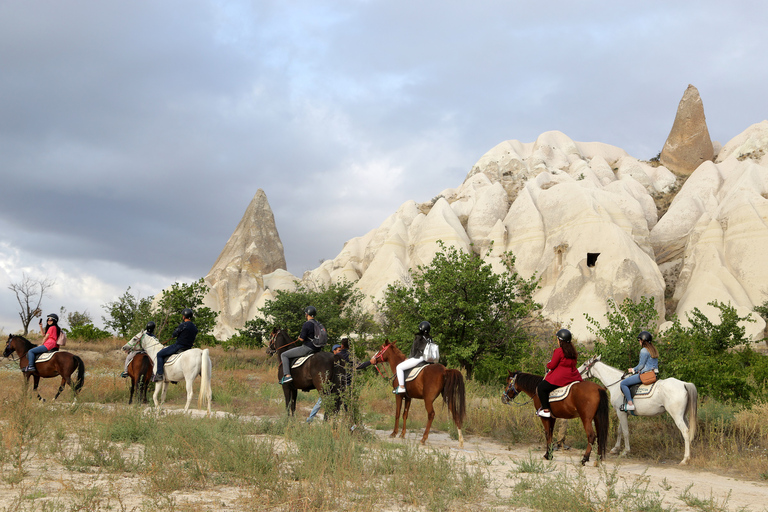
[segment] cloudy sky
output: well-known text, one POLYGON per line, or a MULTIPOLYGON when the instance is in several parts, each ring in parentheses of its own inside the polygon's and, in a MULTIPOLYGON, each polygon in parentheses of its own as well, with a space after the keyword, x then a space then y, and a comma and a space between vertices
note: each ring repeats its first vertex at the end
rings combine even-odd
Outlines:
POLYGON ((130 288, 144 298, 177 281, 190 281, 206 275, 259 187, 267 193, 285 249, 289 270, 297 276, 339 253, 345 241, 375 228, 406 200, 427 201, 446 188, 459 186, 475 161, 496 144, 512 138, 531 143, 544 131, 560 130, 576 141, 598 141, 621 147, 636 158, 649 159, 660 151, 671 127, 679 100, 689 83, 700 89, 711 137, 723 144, 753 124, 768 118, 767 2, 519 2, 510 0, 465 2, 377 0, 359 1, 229 1, 179 0, 112 2, 9 0, 0 3, 0 329, 10 333, 20 328, 15 297, 7 286, 26 275, 56 280, 43 304, 44 312, 87 311, 101 326, 102 306, 130 288))

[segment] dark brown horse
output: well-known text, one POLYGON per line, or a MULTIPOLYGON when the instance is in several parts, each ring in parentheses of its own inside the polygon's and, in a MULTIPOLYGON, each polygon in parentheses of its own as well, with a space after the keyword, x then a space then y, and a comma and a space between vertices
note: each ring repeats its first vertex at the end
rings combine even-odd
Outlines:
POLYGON ((141 404, 148 404, 147 392, 148 386, 153 374, 153 364, 151 359, 146 352, 140 352, 134 356, 128 367, 128 374, 131 380, 131 384, 129 402, 131 405, 137 383, 139 387, 139 394, 138 398, 141 404))
MULTIPOLYGON (((334 401, 330 410, 338 412, 341 406, 340 393, 346 386, 346 370, 344 366, 335 363, 334 353, 322 351, 315 354, 298 368, 294 368, 291 373, 292 381, 282 385, 286 403, 286 409, 289 415, 293 416, 295 412, 298 390, 308 392, 316 388, 323 397, 323 402, 332 396, 334 401)), ((279 363, 281 353, 296 346, 296 342, 290 338, 285 331, 276 329, 272 332, 268 348, 269 355, 277 353, 279 363)), ((278 382, 283 376, 282 364, 279 364, 278 375, 278 382)))
MULTIPOLYGON (((37 392, 40 378, 48 378, 61 376, 61 383, 54 400, 58 398, 67 383, 72 388, 75 394, 82 388, 85 376, 85 368, 81 358, 69 352, 57 351, 48 361, 36 362, 36 372, 24 372, 26 383, 31 375, 34 380, 34 391, 40 400, 44 400, 37 392), (72 375, 77 371, 77 378, 73 384, 72 375)), ((19 363, 22 370, 28 366, 27 352, 36 346, 22 336, 14 335, 10 334, 2 357, 8 357, 15 352, 19 358, 19 363)))
MULTIPOLYGON (((567 397, 559 401, 554 401, 550 403, 551 418, 540 418, 545 429, 547 448, 544 458, 548 460, 552 458, 552 442, 554 426, 557 418, 565 419, 580 418, 587 436, 588 445, 582 459, 582 465, 589 461, 593 443, 597 438, 598 444, 598 459, 595 463, 596 467, 605 457, 609 423, 609 414, 610 404, 607 392, 604 388, 591 381, 582 381, 573 385, 567 397), (592 425, 593 419, 595 426, 594 431, 592 425)), ((540 409, 540 403, 536 390, 543 377, 520 372, 509 372, 506 389, 502 396, 502 402, 507 403, 511 402, 521 391, 532 398, 535 410, 540 409)))
MULTIPOLYGON (((466 414, 464 380, 462 375, 458 370, 448 369, 441 364, 433 363, 424 368, 414 380, 405 383, 406 395, 396 394, 396 401, 395 425, 391 437, 395 437, 398 432, 399 417, 403 401, 405 401, 403 413, 403 425, 400 437, 405 437, 407 419, 412 398, 423 399, 428 416, 428 421, 421 442, 426 443, 435 414, 433 402, 441 393, 444 402, 448 407, 458 431, 459 443, 462 448, 464 443, 462 431, 463 422, 466 414)), ((374 363, 388 362, 394 374, 396 371, 396 366, 407 358, 394 344, 387 341, 373 357, 374 363)), ((396 377, 393 381, 393 388, 397 386, 396 377)))

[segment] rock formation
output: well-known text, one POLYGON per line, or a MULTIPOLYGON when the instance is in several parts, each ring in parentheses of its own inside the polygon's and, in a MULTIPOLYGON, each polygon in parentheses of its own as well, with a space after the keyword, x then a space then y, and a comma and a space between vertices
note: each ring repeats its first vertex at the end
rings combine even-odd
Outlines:
POLYGON ((702 101, 698 91, 693 85, 689 85, 680 102, 673 125, 660 156, 660 162, 669 169, 684 175, 689 175, 703 163, 707 161, 712 161, 714 156, 714 149, 706 123, 702 101))
POLYGON ((259 189, 247 208, 241 220, 205 279, 210 289, 203 304, 221 313, 213 335, 221 339, 228 338, 248 320, 254 318, 266 299, 271 296, 270 289, 290 289, 294 284, 295 278, 287 272, 283 246, 276 227, 273 214, 264 191, 259 189))
MULTIPOLYGON (((768 247, 768 121, 763 121, 733 139, 720 149, 716 162, 704 161, 689 176, 662 218, 658 218, 654 195, 674 193, 682 181, 666 168, 635 159, 622 150, 608 144, 575 142, 558 131, 544 133, 534 142, 505 141, 481 157, 458 188, 441 191, 432 202, 419 204, 408 200, 380 226, 346 243, 338 255, 303 275, 303 281, 323 285, 347 279, 366 295, 369 307, 382 298, 388 284, 407 279, 410 270, 430 262, 439 249, 437 242, 482 256, 500 272, 505 270, 500 257, 507 250, 516 255, 516 269, 525 279, 536 274, 541 280, 535 299, 543 305, 543 316, 571 329, 578 341, 593 339, 585 315, 604 320, 609 298, 619 303, 628 298, 653 297, 661 320, 668 303, 682 320, 696 307, 717 322, 718 312, 707 304, 712 301, 731 302, 743 316, 768 298, 768 268, 762 263, 768 247)), ((280 289, 293 289, 296 278, 284 270, 282 249, 265 196, 260 190, 206 280, 213 287, 205 304, 222 312, 215 336, 225 338, 257 314, 257 310, 280 289)), ((766 323, 754 313, 755 322, 744 324, 752 339, 761 339, 766 323)))

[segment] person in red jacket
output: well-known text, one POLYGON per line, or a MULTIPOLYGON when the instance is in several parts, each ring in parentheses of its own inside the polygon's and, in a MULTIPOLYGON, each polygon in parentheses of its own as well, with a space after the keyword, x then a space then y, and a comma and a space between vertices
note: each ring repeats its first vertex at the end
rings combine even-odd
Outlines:
POLYGON ((537 394, 541 403, 541 407, 537 412, 538 416, 547 418, 551 417, 549 399, 549 394, 557 388, 565 386, 575 381, 582 381, 583 379, 577 369, 577 352, 571 342, 572 337, 570 331, 566 329, 562 329, 557 332, 556 337, 559 342, 559 348, 555 349, 551 359, 546 365, 548 372, 547 374, 537 387, 537 394))

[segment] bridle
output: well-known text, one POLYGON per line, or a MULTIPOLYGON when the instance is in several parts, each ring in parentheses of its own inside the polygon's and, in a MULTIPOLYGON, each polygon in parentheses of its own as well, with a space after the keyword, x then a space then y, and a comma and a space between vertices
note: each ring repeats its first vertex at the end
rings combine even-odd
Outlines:
POLYGON ((374 360, 373 364, 377 371, 382 377, 386 378, 378 367, 378 362, 385 362, 383 357, 387 350, 392 347, 392 344, 388 344, 380 349, 372 358, 374 360))
POLYGON ((278 349, 284 348, 296 343, 299 340, 294 340, 279 347, 276 347, 276 339, 281 330, 279 329, 271 333, 268 348, 270 355, 276 353, 278 349))
MULTIPOLYGON (((596 377, 592 373, 592 369, 597 362, 599 361, 598 357, 594 357, 590 359, 585 363, 585 369, 579 373, 586 378, 592 378, 596 377)), ((616 381, 610 384, 605 385, 606 389, 622 381, 625 377, 627 373, 623 373, 621 377, 616 381)))
MULTIPOLYGON (((509 406, 520 393, 515 386, 518 374, 516 371, 509 380, 507 387, 503 393, 501 398, 503 403, 509 406), (510 391, 513 394, 510 397, 510 391)), ((526 405, 524 404, 515 404, 518 405, 526 405)))

